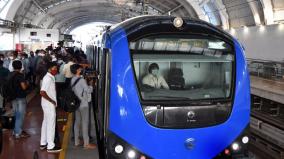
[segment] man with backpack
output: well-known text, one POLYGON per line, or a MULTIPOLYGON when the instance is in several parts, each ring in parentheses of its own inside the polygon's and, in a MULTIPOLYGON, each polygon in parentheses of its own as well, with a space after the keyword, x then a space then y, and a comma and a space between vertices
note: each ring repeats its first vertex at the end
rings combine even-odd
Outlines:
POLYGON ((61 147, 56 146, 54 142, 55 134, 56 114, 57 101, 56 97, 55 76, 58 72, 57 63, 53 62, 48 62, 47 65, 48 72, 46 74, 43 78, 40 94, 42 96, 41 103, 44 115, 42 124, 41 133, 40 149, 43 150, 47 148, 47 152, 54 153, 60 152, 62 150, 61 147))
POLYGON ((12 66, 14 71, 9 75, 8 80, 9 81, 8 85, 12 85, 12 86, 8 88, 8 94, 11 100, 12 100, 12 104, 15 115, 15 125, 14 129, 13 134, 16 139, 29 137, 30 135, 26 133, 26 132, 22 130, 26 109, 27 104, 26 97, 27 96, 26 91, 28 87, 28 85, 25 80, 24 76, 21 72, 22 66, 22 62, 18 60, 14 60, 16 61, 13 61, 12 66))
POLYGON ((81 126, 81 130, 83 137, 84 145, 82 146, 86 149, 92 149, 96 148, 96 145, 90 143, 89 138, 89 132, 88 128, 89 124, 89 109, 88 98, 90 94, 91 94, 93 90, 92 86, 88 85, 86 79, 82 78, 81 77, 83 73, 83 68, 79 64, 75 64, 70 67, 71 71, 74 76, 71 80, 71 82, 72 90, 79 99, 80 101, 80 105, 79 107, 75 112, 74 134, 75 146, 80 146, 79 134, 80 128, 81 126))

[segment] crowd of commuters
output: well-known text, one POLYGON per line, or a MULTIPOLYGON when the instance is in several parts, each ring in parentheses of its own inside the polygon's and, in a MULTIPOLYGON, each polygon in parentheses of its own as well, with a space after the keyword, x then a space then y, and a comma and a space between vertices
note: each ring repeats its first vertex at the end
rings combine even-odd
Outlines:
POLYGON ((30 135, 23 130, 23 124, 26 111, 27 103, 26 97, 29 91, 27 90, 39 90, 39 94, 41 95, 41 105, 43 112, 43 118, 41 132, 40 149, 52 153, 62 151, 61 147, 55 143, 56 133, 56 109, 61 106, 61 92, 76 81, 78 80, 78 83, 74 86, 73 90, 80 100, 80 106, 74 113, 74 136, 75 146, 82 146, 87 149, 91 149, 95 148, 95 145, 90 143, 89 134, 90 111, 91 101, 91 94, 93 90, 94 80, 85 80, 82 75, 85 68, 79 64, 84 63, 88 63, 86 56, 83 51, 79 50, 74 51, 74 48, 65 48, 59 45, 56 49, 50 46, 45 50, 38 50, 27 53, 14 51, 6 54, 0 54, 0 80, 3 79, 13 81, 16 91, 16 98, 10 101, 8 101, 0 95, 0 110, 1 114, 4 113, 4 106, 11 102, 15 118, 15 125, 13 131, 13 135, 15 139, 28 138, 30 135), (80 131, 83 137, 83 142, 80 142, 79 137, 80 131))

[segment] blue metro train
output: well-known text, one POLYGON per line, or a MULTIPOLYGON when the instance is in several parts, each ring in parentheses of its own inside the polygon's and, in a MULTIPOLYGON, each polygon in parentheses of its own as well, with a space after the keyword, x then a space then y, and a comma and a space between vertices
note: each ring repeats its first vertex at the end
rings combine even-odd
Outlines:
POLYGON ((94 103, 97 133, 100 157, 104 158, 129 159, 180 159, 243 158, 248 155, 247 147, 249 140, 248 131, 250 115, 250 93, 249 76, 242 47, 235 39, 225 32, 203 21, 186 18, 163 16, 142 16, 127 20, 109 28, 104 34, 103 47, 95 49, 93 57, 93 66, 100 73, 94 103))

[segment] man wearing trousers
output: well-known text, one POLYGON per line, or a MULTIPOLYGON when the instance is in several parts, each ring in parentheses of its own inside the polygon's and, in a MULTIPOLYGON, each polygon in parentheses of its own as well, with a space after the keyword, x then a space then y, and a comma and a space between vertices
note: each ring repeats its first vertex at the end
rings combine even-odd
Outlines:
POLYGON ((40 149, 43 150, 47 148, 47 152, 54 153, 59 152, 63 149, 55 145, 54 140, 55 135, 56 109, 57 103, 56 96, 55 81, 55 77, 54 77, 57 73, 58 72, 56 63, 51 62, 47 64, 48 71, 46 75, 45 75, 43 79, 40 93, 42 97, 41 102, 42 107, 44 116, 43 119, 41 131, 41 134, 40 149))
POLYGON ((88 97, 90 93, 91 95, 93 88, 90 86, 88 86, 87 82, 84 78, 80 78, 83 72, 83 68, 79 64, 75 64, 70 67, 71 68, 71 72, 75 75, 71 80, 71 85, 74 85, 72 89, 76 95, 80 100, 80 107, 75 111, 75 115, 74 134, 75 146, 80 146, 79 134, 80 128, 80 124, 82 127, 81 132, 82 132, 84 143, 84 145, 83 145, 85 149, 92 149, 96 148, 96 145, 90 143, 89 140, 89 133, 88 129, 89 121, 89 112, 88 97))
POLYGON ((21 72, 22 66, 22 62, 18 60, 16 60, 12 62, 13 72, 9 75, 8 80, 12 82, 14 87, 15 95, 16 99, 13 99, 12 102, 13 110, 15 114, 15 125, 14 129, 13 134, 16 139, 22 138, 26 138, 30 136, 29 134, 24 131, 23 130, 23 124, 25 116, 27 103, 26 100, 26 91, 28 87, 28 86, 24 78, 24 76, 21 72))

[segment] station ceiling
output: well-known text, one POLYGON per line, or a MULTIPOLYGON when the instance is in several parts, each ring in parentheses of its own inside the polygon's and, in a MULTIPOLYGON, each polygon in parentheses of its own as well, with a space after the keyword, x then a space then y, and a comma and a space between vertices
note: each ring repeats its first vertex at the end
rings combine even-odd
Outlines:
MULTIPOLYGON (((43 28, 58 29, 62 32, 67 32, 78 26, 91 22, 104 22, 115 23, 120 22, 128 18, 144 14, 157 15, 166 15, 170 14, 176 16, 198 18, 209 22, 224 29, 235 28, 243 26, 265 25, 272 24, 284 21, 284 0, 1 0, 3 5, 5 3, 10 3, 8 12, 5 17, 6 20, 10 20, 22 24, 32 24, 43 28)), ((0 8, 0 14, 3 9, 0 8)))

